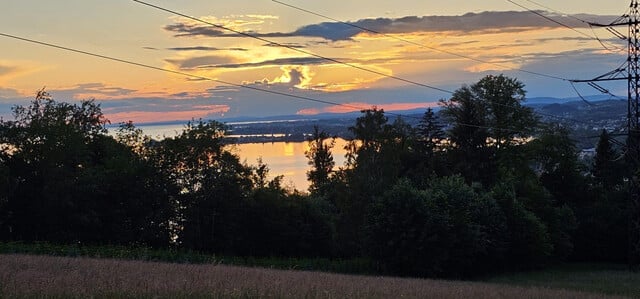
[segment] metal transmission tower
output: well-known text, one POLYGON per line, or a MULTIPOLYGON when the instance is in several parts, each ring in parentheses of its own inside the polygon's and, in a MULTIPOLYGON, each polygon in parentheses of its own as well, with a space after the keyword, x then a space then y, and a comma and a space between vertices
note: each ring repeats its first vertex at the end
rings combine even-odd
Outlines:
POLYGON ((639 123, 640 79, 639 75, 640 65, 639 59, 640 53, 640 45, 639 41, 640 33, 640 11, 638 5, 638 0, 632 0, 628 21, 629 34, 628 39, 628 122, 628 147, 629 159, 632 164, 630 181, 631 183, 631 211, 629 243, 629 264, 634 271, 640 270, 640 184, 639 180, 640 148, 640 121, 639 123))
POLYGON ((618 37, 628 41, 628 56, 625 69, 624 66, 591 80, 575 80, 571 82, 586 82, 593 87, 599 90, 607 91, 594 82, 609 81, 628 80, 628 112, 627 163, 629 164, 630 202, 629 237, 629 245, 628 260, 630 268, 635 271, 640 271, 640 146, 640 75, 640 9, 638 0, 631 0, 629 14, 621 17, 609 24, 588 23, 592 26, 603 27, 618 37), (622 26, 628 26, 628 37, 613 28, 622 26))

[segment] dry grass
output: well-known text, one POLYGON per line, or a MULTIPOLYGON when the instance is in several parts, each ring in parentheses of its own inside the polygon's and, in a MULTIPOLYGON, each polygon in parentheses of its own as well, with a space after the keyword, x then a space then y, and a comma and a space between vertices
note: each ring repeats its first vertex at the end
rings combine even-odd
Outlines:
POLYGON ((17 255, 0 255, 0 298, 31 297, 64 298, 68 297, 85 298, 173 298, 177 297, 188 298, 196 297, 209 298, 235 297, 240 298, 270 297, 277 298, 483 298, 617 298, 600 294, 561 290, 555 290, 537 287, 522 287, 482 283, 356 276, 311 272, 277 270, 214 265, 192 265, 82 258, 17 255))

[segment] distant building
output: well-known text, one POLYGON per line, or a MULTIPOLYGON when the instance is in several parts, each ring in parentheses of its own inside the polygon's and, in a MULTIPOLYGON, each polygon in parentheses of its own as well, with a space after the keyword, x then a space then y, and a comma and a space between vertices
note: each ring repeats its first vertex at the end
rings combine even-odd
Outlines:
POLYGON ((596 153, 596 149, 594 148, 589 148, 587 149, 583 149, 579 154, 579 158, 582 160, 591 159, 595 157, 596 153))

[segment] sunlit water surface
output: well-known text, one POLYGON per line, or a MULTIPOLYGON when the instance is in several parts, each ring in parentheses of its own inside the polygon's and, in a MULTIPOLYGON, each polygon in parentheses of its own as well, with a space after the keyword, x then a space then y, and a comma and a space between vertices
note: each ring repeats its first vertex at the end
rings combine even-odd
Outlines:
MULTIPOLYGON (((258 143, 238 144, 230 147, 231 151, 237 154, 241 160, 251 165, 256 165, 259 158, 270 168, 270 178, 280 175, 284 176, 283 182, 286 186, 290 186, 302 191, 306 191, 309 185, 306 177, 306 173, 310 168, 305 153, 309 148, 307 142, 275 142, 271 143, 258 143)), ((176 136, 183 129, 183 125, 158 125, 148 126, 142 125, 137 127, 143 130, 145 134, 157 139, 176 136)), ((336 168, 343 165, 345 152, 344 148, 347 141, 338 138, 332 151, 336 164, 336 168)))

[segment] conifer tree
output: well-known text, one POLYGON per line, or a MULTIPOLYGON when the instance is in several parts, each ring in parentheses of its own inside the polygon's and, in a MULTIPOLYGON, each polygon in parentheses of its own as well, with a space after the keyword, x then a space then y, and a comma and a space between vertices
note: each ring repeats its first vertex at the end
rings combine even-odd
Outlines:
POLYGON ((618 162, 616 161, 617 155, 615 150, 612 145, 611 138, 607 131, 603 129, 596 149, 596 153, 593 164, 592 174, 597 184, 601 185, 606 189, 610 189, 620 182, 622 172, 618 162))

